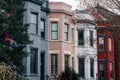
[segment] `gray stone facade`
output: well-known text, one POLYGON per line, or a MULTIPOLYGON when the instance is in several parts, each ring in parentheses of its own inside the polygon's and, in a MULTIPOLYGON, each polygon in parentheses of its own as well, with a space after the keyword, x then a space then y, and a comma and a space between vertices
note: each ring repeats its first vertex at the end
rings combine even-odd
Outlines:
POLYGON ((48 49, 47 44, 48 46, 47 41, 48 37, 47 36, 48 27, 47 22, 48 24, 47 18, 49 10, 48 5, 48 0, 24 0, 25 4, 25 7, 26 11, 25 11, 23 20, 24 24, 29 24, 28 32, 30 40, 32 41, 32 44, 27 45, 26 49, 29 54, 28 55, 23 61, 24 66, 25 64, 26 70, 24 75, 30 80, 42 80, 42 78, 44 78, 47 73, 47 55, 48 51, 47 51, 48 49))

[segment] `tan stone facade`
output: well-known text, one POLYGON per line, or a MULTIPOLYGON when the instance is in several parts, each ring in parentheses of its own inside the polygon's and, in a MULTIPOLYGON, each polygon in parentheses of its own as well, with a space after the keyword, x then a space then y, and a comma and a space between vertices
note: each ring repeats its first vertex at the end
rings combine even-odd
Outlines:
MULTIPOLYGON (((52 70, 50 69, 53 69, 54 70, 53 73, 55 70, 53 68, 52 64, 54 64, 51 59, 53 58, 51 57, 54 53, 57 57, 57 62, 56 66, 57 64, 56 72, 57 71, 55 75, 57 76, 61 74, 62 70, 63 72, 65 68, 65 55, 68 55, 69 58, 68 59, 69 61, 68 62, 69 66, 74 68, 74 54, 75 50, 74 46, 75 48, 74 43, 74 29, 75 27, 73 17, 74 15, 72 11, 71 10, 71 6, 68 5, 64 3, 60 2, 50 2, 49 5, 50 9, 50 13, 48 17, 48 75, 51 76, 52 76, 52 70), (51 30, 52 24, 53 23, 56 22, 58 26, 56 33, 58 34, 57 36, 58 38, 54 40, 51 39, 53 35, 51 35, 52 33, 52 28, 51 30), (68 30, 67 32, 68 40, 65 41, 65 33, 66 35, 65 30, 65 25, 66 23, 68 27, 67 31, 68 30)), ((53 33, 54 35, 54 32, 53 33)))

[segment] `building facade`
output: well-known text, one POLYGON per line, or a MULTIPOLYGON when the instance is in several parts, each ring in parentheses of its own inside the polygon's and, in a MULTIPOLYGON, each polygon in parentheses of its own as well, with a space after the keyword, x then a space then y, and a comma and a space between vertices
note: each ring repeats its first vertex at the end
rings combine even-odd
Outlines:
POLYGON ((91 14, 86 11, 81 11, 77 10, 76 13, 77 17, 77 21, 75 29, 75 70, 79 75, 80 80, 96 80, 97 78, 97 44, 96 46, 97 40, 97 36, 96 31, 95 27, 96 29, 96 25, 94 19, 94 18, 91 14))
POLYGON ((98 65, 98 80, 115 80, 115 69, 114 54, 114 38, 113 34, 111 30, 112 24, 108 22, 108 19, 101 14, 99 13, 99 9, 101 8, 103 14, 106 10, 105 9, 100 7, 100 6, 99 6, 97 7, 96 7, 92 13, 95 18, 95 19, 97 23, 97 49, 98 65), (105 10, 102 10, 103 9, 105 10))
POLYGON ((48 17, 49 21, 48 22, 48 75, 50 76, 51 80, 55 79, 55 77, 57 77, 62 73, 60 72, 64 71, 65 67, 69 66, 73 68, 74 66, 74 24, 72 18, 73 18, 73 14, 71 10, 71 6, 62 2, 50 2, 49 5, 50 9, 50 13, 48 17))
POLYGON ((23 19, 24 24, 29 24, 28 32, 30 39, 32 42, 32 44, 27 45, 26 49, 25 50, 29 53, 27 57, 23 60, 23 64, 24 64, 26 68, 26 72, 23 74, 30 80, 44 80, 45 76, 46 74, 47 76, 47 60, 48 46, 47 42, 48 36, 47 30, 48 32, 48 27, 47 22, 48 24, 47 18, 49 9, 48 8, 48 0, 24 0, 26 12, 25 10, 24 15, 25 15, 23 19))

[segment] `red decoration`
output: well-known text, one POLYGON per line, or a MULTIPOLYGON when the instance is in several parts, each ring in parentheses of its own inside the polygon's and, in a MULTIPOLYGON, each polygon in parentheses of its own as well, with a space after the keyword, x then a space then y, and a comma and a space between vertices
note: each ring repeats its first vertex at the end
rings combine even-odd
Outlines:
POLYGON ((11 40, 10 36, 5 36, 5 41, 10 41, 11 40))
POLYGON ((10 13, 6 13, 6 15, 8 18, 11 14, 10 13))

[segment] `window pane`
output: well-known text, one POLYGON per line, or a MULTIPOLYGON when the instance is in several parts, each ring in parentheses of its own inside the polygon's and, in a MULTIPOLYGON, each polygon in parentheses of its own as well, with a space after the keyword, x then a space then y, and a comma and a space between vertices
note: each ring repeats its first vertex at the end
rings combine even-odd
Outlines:
POLYGON ((90 31, 90 46, 93 46, 93 31, 90 31))
POLYGON ((84 64, 85 66, 84 62, 84 58, 79 58, 79 66, 78 64, 79 72, 79 76, 83 78, 84 78, 85 75, 84 64))
POLYGON ((109 51, 112 51, 112 38, 109 38, 109 51))
POLYGON ((30 26, 30 32, 32 33, 36 33, 36 24, 31 23, 30 26))
POLYGON ((99 37, 99 51, 104 51, 104 37, 99 37))
POLYGON ((68 30, 69 32, 68 27, 69 29, 68 25, 69 24, 64 24, 64 40, 67 41, 68 41, 68 32, 69 34, 68 30))
POLYGON ((64 58, 64 62, 65 60, 64 65, 65 67, 64 68, 68 67, 69 65, 69 55, 65 55, 64 58))
POLYGON ((51 75, 57 75, 58 70, 57 66, 58 68, 57 64, 58 65, 57 61, 58 63, 58 59, 57 54, 52 54, 51 57, 51 75))
POLYGON ((58 30, 58 26, 57 22, 52 22, 51 25, 51 31, 57 31, 58 30))
POLYGON ((78 45, 84 45, 84 30, 78 30, 78 45))
POLYGON ((94 59, 90 59, 90 69, 91 77, 94 77, 94 59))
POLYGON ((31 49, 31 56, 30 60, 31 58, 30 62, 31 60, 30 65, 31 65, 30 68, 30 72, 33 73, 37 73, 37 49, 31 49))
POLYGON ((30 27, 30 32, 33 33, 37 33, 37 14, 31 13, 31 18, 30 22, 31 20, 30 27))
POLYGON ((43 38, 45 38, 45 21, 43 20, 41 20, 41 28, 40 26, 41 36, 43 38))
POLYGON ((56 36, 58 36, 57 33, 58 32, 52 32, 51 35, 51 39, 55 40, 59 37, 56 36))
POLYGON ((104 62, 100 62, 100 80, 105 80, 105 63, 104 62))
POLYGON ((52 22, 51 25, 51 39, 53 40, 57 40, 58 38, 58 23, 56 22, 52 22))
POLYGON ((35 23, 36 25, 37 19, 37 15, 33 13, 31 13, 31 23, 35 23))
POLYGON ((41 30, 44 30, 45 26, 45 21, 43 20, 41 20, 41 30))
POLYGON ((112 78, 112 80, 113 80, 113 64, 114 63, 110 62, 110 78, 112 78))

